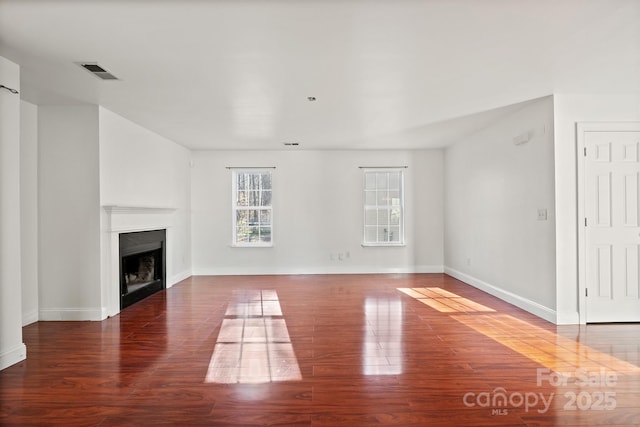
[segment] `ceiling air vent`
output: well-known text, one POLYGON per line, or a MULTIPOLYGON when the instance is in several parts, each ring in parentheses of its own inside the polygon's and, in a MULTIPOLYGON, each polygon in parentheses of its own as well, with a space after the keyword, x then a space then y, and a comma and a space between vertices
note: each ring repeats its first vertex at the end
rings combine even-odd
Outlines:
POLYGON ((119 80, 118 78, 102 67, 96 63, 80 63, 79 65, 99 78, 103 80, 119 80))

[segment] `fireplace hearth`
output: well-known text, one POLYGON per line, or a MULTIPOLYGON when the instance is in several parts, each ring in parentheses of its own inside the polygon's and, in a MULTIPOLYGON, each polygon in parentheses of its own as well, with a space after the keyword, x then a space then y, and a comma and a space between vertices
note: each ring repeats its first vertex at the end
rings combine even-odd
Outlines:
POLYGON ((166 229, 125 233, 119 233, 120 275, 120 310, 125 308, 157 292, 166 288, 166 229))

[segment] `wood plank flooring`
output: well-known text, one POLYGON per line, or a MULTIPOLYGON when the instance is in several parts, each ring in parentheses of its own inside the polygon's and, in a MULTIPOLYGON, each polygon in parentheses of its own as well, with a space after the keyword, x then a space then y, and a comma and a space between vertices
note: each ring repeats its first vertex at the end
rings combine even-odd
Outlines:
POLYGON ((0 372, 0 426, 145 426, 150 425, 205 426, 224 425, 363 426, 385 425, 414 426, 574 426, 593 425, 640 426, 640 324, 556 326, 442 274, 406 275, 336 275, 193 277, 124 310, 121 314, 102 322, 39 322, 23 328, 29 359, 0 372))

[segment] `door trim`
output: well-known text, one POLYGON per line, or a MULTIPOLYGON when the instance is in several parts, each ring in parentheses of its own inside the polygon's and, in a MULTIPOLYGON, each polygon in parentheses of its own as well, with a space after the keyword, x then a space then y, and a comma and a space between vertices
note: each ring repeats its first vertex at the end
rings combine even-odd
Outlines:
POLYGON ((586 233, 585 220, 586 216, 585 197, 585 188, 584 184, 585 176, 585 134, 588 132, 617 132, 640 131, 640 122, 579 122, 576 124, 577 164, 577 216, 578 258, 578 303, 579 321, 582 325, 587 323, 586 301, 586 233))

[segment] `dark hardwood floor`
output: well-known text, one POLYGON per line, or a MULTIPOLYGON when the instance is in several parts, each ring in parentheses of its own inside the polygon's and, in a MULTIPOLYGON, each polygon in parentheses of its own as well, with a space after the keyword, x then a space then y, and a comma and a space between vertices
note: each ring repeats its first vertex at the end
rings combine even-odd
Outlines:
POLYGON ((0 425, 8 426, 269 425, 332 426, 410 425, 423 426, 503 425, 550 426, 595 425, 640 426, 640 324, 555 326, 443 274, 407 275, 340 275, 193 277, 127 308, 119 315, 102 322, 39 322, 23 328, 29 359, 0 372, 0 425))

